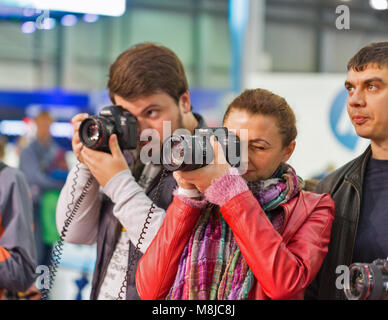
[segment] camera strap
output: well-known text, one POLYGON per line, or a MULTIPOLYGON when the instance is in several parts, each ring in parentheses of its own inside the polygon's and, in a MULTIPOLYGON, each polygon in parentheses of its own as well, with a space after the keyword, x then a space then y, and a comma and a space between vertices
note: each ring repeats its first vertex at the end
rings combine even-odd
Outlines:
POLYGON ((64 225, 60 234, 60 240, 55 243, 52 250, 50 258, 49 273, 49 282, 48 287, 44 287, 41 291, 41 300, 47 300, 49 293, 53 286, 56 274, 62 257, 64 242, 69 227, 79 209, 80 205, 85 197, 91 186, 94 178, 91 174, 84 187, 78 200, 74 204, 74 197, 75 187, 77 183, 80 162, 77 162, 76 166, 75 175, 73 182, 71 196, 72 194, 72 201, 67 205, 68 210, 66 214, 67 217, 64 223, 64 225), (72 204, 75 207, 71 208, 72 204))
POLYGON ((123 300, 124 289, 127 290, 129 277, 132 271, 135 266, 135 260, 137 262, 140 251, 140 245, 141 245, 149 225, 151 221, 152 217, 151 217, 154 212, 157 203, 160 197, 161 193, 161 187, 164 180, 168 173, 168 170, 162 168, 161 174, 156 177, 160 177, 158 182, 154 196, 148 213, 146 218, 141 232, 134 251, 129 260, 129 264, 126 270, 124 279, 116 300, 123 300))

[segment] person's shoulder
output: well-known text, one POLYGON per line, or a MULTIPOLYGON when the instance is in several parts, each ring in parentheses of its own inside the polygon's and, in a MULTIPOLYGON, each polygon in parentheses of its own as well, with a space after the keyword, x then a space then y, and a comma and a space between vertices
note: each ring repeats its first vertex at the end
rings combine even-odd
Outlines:
POLYGON ((352 169, 359 160, 359 158, 355 158, 342 166, 333 171, 320 181, 317 184, 315 188, 315 192, 320 193, 331 193, 334 188, 338 185, 342 183, 346 174, 352 169))
POLYGON ((34 140, 29 143, 21 150, 21 154, 20 155, 21 157, 29 154, 35 150, 37 145, 37 144, 36 140, 34 140))
POLYGON ((287 204, 288 208, 287 208, 291 215, 293 220, 298 224, 303 223, 309 219, 309 217, 316 217, 312 220, 320 219, 326 225, 334 216, 335 205, 333 200, 329 193, 324 193, 320 194, 312 191, 301 190, 298 195, 294 198, 287 204))
POLYGON ((299 194, 299 198, 303 198, 303 202, 307 203, 308 204, 318 205, 319 204, 326 203, 330 205, 332 203, 332 199, 329 193, 319 193, 311 191, 301 190, 299 194))
POLYGON ((2 171, 0 174, 2 175, 1 181, 2 180, 4 179, 4 183, 9 186, 10 185, 14 183, 18 183, 18 184, 27 182, 26 181, 26 179, 22 171, 16 168, 10 166, 6 166, 2 171))

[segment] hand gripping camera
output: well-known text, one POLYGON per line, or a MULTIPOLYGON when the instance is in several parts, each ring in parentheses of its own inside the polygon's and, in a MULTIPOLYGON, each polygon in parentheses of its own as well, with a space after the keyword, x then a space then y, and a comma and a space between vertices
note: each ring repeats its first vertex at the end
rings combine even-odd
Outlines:
POLYGON ((349 288, 345 288, 345 294, 348 300, 388 300, 388 257, 386 260, 382 259, 377 259, 370 264, 362 263, 355 263, 349 266, 350 274, 349 288))
POLYGON ((203 127, 205 128, 195 129, 195 136, 187 135, 172 135, 164 141, 162 151, 162 163, 165 169, 172 171, 180 170, 185 171, 190 171, 198 169, 207 165, 214 160, 214 152, 210 142, 210 138, 213 134, 222 147, 227 162, 232 166, 239 166, 241 158, 240 151, 240 140, 233 132, 229 132, 227 128, 223 127, 203 127))
POLYGON ((124 150, 136 149, 137 144, 138 130, 137 119, 131 113, 120 106, 108 106, 110 107, 105 107, 100 111, 98 116, 92 116, 87 118, 82 121, 79 130, 79 136, 82 144, 89 148, 105 152, 110 153, 109 144, 109 138, 112 134, 116 134, 118 139, 118 143, 121 149, 124 150))

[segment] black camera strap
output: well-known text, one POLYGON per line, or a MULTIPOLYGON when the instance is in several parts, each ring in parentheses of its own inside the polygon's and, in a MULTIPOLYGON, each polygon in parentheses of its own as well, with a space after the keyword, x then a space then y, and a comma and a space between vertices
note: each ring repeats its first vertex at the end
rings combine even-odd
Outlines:
POLYGON ((72 200, 67 207, 66 219, 64 225, 60 234, 60 240, 56 242, 53 248, 50 256, 49 275, 49 283, 48 288, 44 287, 41 291, 41 300, 47 300, 49 293, 53 286, 58 267, 60 263, 62 257, 62 253, 64 244, 64 240, 68 231, 68 229, 74 218, 76 214, 79 209, 81 203, 85 197, 94 179, 91 174, 89 178, 84 186, 80 196, 75 204, 74 203, 74 197, 75 187, 77 183, 80 162, 77 162, 73 182, 71 194, 72 200), (72 209, 71 206, 74 204, 74 206, 72 209))

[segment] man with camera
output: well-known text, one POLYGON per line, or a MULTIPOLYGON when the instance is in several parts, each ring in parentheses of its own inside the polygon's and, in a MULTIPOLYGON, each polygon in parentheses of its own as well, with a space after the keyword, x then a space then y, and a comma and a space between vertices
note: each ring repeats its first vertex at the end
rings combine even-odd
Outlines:
MULTIPOLYGON (((330 193, 335 201, 335 217, 331 234, 329 250, 318 276, 308 292, 308 297, 318 299, 345 299, 344 290, 339 287, 337 279, 340 275, 337 268, 359 262, 367 263, 365 267, 377 259, 385 259, 388 255, 388 199, 386 195, 388 188, 388 42, 381 42, 371 44, 361 49, 348 63, 348 74, 345 86, 348 92, 347 110, 351 121, 359 137, 370 139, 370 145, 362 155, 341 167, 320 182, 315 189, 319 193, 330 193)), ((368 285, 369 277, 375 277, 373 281, 378 286, 378 274, 383 273, 383 267, 378 270, 372 266, 373 272, 366 278, 358 278, 359 283, 352 288, 352 295, 361 297, 363 288, 367 289, 363 298, 380 299, 377 295, 373 295, 374 288, 368 285)))
POLYGON ((86 125, 88 114, 78 114, 73 118, 74 132, 72 143, 73 149, 80 163, 70 172, 66 183, 61 193, 57 207, 57 226, 60 234, 67 218, 74 212, 74 217, 66 229, 65 241, 78 244, 90 244, 97 243, 97 258, 92 285, 91 299, 139 299, 136 289, 134 277, 137 263, 159 229, 165 214, 165 210, 172 201, 172 194, 176 184, 171 172, 163 172, 160 165, 150 162, 144 163, 141 158, 142 149, 147 149, 147 144, 157 142, 159 150, 166 133, 164 129, 168 124, 171 133, 178 129, 187 129, 192 135, 195 129, 204 126, 204 121, 200 115, 193 113, 185 74, 182 64, 176 55, 168 48, 151 43, 145 43, 137 45, 122 53, 111 66, 108 85, 110 97, 114 105, 123 108, 104 109, 100 114, 100 119, 104 118, 116 127, 114 132, 124 132, 123 134, 108 134, 109 138, 105 139, 109 126, 101 124, 95 117, 95 125, 86 125), (135 118, 138 134, 148 132, 152 142, 139 141, 139 136, 124 133, 133 130, 135 118), (123 145, 132 146, 135 139, 136 150, 121 150, 123 145), (89 142, 95 146, 88 149, 89 142), (93 140, 98 141, 99 145, 93 144, 93 140), (82 139, 84 127, 86 136, 82 139), (151 202, 155 199, 155 207, 151 202))

